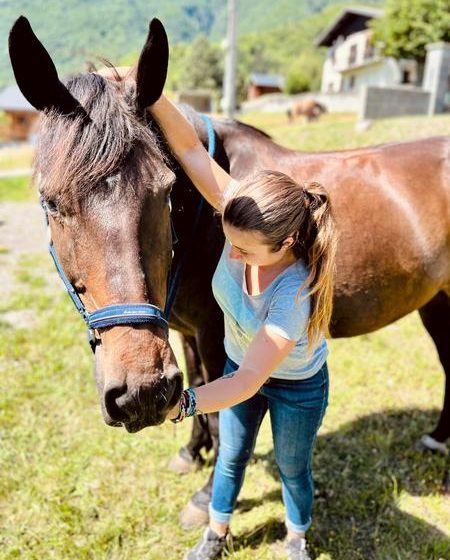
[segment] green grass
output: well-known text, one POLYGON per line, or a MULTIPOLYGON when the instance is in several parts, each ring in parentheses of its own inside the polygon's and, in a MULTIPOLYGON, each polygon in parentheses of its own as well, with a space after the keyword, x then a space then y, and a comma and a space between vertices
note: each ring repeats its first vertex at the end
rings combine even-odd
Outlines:
MULTIPOLYGON (((0 384, 1 473, 0 494, 1 558, 111 559, 147 559, 178 558, 199 535, 183 533, 177 523, 177 515, 190 496, 205 480, 210 468, 182 478, 167 471, 166 462, 188 438, 189 422, 176 427, 169 423, 133 435, 104 426, 92 375, 92 357, 85 341, 84 327, 66 295, 49 293, 34 278, 33 270, 51 267, 46 256, 21 260, 14 309, 34 309, 40 321, 31 329, 16 329, 0 321, 0 351, 3 369, 0 384)), ((316 491, 315 516, 311 539, 317 554, 323 552, 322 559, 439 559, 450 552, 444 531, 450 510, 439 492, 446 458, 432 455, 422 456, 413 450, 413 442, 435 424, 442 397, 443 378, 432 344, 424 333, 417 315, 412 315, 372 335, 331 342, 330 367, 332 384, 330 404, 318 441, 315 459, 316 491)), ((236 538, 234 559, 272 558, 272 543, 281 536, 283 514, 268 425, 265 421, 239 504, 234 525, 236 538)))
POLYGON ((20 176, 16 177, 6 177, 0 178, 0 203, 8 201, 12 202, 37 201, 37 195, 35 190, 30 183, 30 176, 20 176))
MULTIPOLYGON (((170 560, 182 557, 185 550, 196 541, 200 532, 184 533, 178 525, 178 514, 194 491, 202 487, 210 471, 210 466, 183 478, 167 471, 166 462, 188 440, 190 421, 175 426, 169 423, 133 435, 104 425, 92 373, 92 360, 83 324, 66 294, 47 287, 41 279, 55 273, 43 247, 43 254, 22 257, 16 269, 17 291, 0 309, 0 559, 111 560, 170 560), (2 312, 33 310, 38 321, 28 328, 13 328, 2 312)), ((443 375, 434 347, 415 313, 373 334, 330 342, 331 401, 319 436, 314 461, 316 484, 314 521, 310 536, 313 549, 321 560, 434 560, 450 558, 448 523, 450 506, 441 493, 442 477, 447 466, 445 456, 417 453, 412 444, 436 424, 443 396, 443 375)), ((269 425, 264 421, 254 457, 250 465, 234 519, 235 549, 233 560, 274 559, 273 543, 282 536, 283 506, 273 457, 269 425)), ((423 128, 398 119, 396 123, 377 123, 379 140, 405 133, 406 128, 423 128)), ((352 123, 343 115, 328 123, 328 131, 341 129, 343 146, 352 142, 352 123)), ((310 127, 312 143, 317 147, 327 133, 314 122, 310 127)), ((273 118, 266 130, 278 133, 284 128, 278 117, 262 115, 261 120, 273 118)), ((434 129, 450 124, 448 117, 435 118, 434 129)))
POLYGON ((338 114, 334 113, 324 114, 319 121, 306 123, 300 118, 293 124, 288 123, 285 113, 247 113, 237 117, 242 121, 262 129, 272 136, 274 140, 278 143, 291 148, 306 151, 320 151, 353 148, 389 142, 450 134, 450 115, 406 117, 391 119, 382 119, 374 121, 368 130, 359 132, 355 130, 356 116, 352 114, 338 114))

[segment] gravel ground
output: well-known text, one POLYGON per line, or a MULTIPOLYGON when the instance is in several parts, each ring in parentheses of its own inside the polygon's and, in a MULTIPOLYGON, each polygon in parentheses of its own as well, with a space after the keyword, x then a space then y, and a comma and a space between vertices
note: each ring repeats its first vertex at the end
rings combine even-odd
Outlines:
MULTIPOLYGON (((44 276, 47 284, 51 290, 62 290, 57 274, 53 270, 50 258, 47 254, 47 236, 42 209, 37 202, 5 202, 0 204, 0 305, 5 305, 13 293, 20 289, 16 275, 19 268, 21 257, 37 257, 42 263, 37 271, 44 276)), ((10 311, 1 315, 1 319, 11 322, 19 326, 25 323, 29 326, 29 318, 26 311, 10 311)))

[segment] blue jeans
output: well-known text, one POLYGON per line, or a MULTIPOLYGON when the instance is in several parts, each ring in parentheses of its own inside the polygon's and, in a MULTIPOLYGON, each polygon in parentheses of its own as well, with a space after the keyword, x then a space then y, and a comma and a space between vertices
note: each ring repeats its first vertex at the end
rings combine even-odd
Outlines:
MULTIPOLYGON (((286 511, 286 527, 297 532, 304 532, 310 527, 314 488, 311 466, 312 453, 317 433, 321 424, 328 401, 328 370, 326 364, 312 377, 305 380, 292 380, 288 381, 270 378, 253 397, 233 407, 223 410, 219 414, 219 450, 218 459, 215 467, 211 502, 209 508, 210 517, 219 523, 229 523, 236 501, 244 479, 245 469, 254 449, 257 435, 264 416, 268 408, 270 415, 275 456, 282 484, 282 496, 286 511)), ((239 366, 227 358, 224 374, 237 370, 239 366)))

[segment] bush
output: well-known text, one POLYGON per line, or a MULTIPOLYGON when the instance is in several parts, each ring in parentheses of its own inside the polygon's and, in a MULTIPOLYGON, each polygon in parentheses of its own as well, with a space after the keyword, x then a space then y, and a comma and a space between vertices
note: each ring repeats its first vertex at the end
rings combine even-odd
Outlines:
POLYGON ((299 93, 309 91, 311 90, 311 86, 310 77, 306 74, 298 70, 294 70, 289 73, 286 81, 285 90, 286 93, 291 94, 299 93))

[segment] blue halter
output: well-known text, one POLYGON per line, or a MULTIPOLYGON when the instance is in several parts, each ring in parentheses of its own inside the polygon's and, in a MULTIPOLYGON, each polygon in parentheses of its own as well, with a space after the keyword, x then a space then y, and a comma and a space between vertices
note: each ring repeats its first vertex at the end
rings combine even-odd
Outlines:
MULTIPOLYGON (((98 341, 94 334, 96 329, 121 325, 129 325, 149 323, 159 326, 167 333, 169 328, 169 318, 190 246, 189 245, 180 259, 176 269, 170 280, 166 305, 164 311, 149 303, 132 303, 108 305, 89 313, 63 270, 59 260, 52 239, 49 243, 49 252, 53 260, 58 273, 63 282, 72 301, 88 327, 88 341, 94 353, 98 341)), ((216 147, 216 140, 214 130, 210 118, 205 115, 201 116, 207 128, 208 140, 208 154, 214 158, 216 147)), ((192 228, 190 242, 194 238, 204 205, 204 198, 202 197, 197 209, 192 228)), ((44 210, 47 226, 49 223, 47 205, 41 196, 41 204, 44 210)), ((176 238, 172 225, 172 238, 176 238)))

